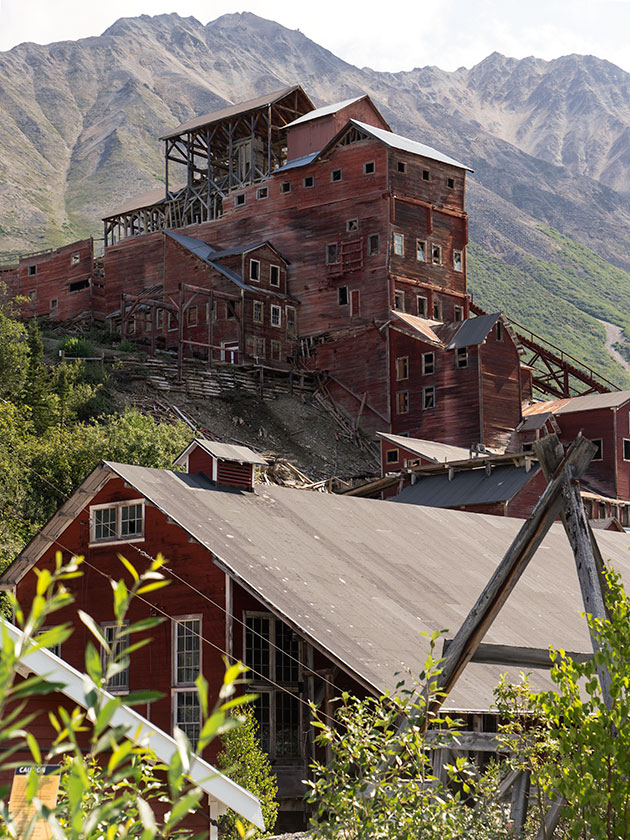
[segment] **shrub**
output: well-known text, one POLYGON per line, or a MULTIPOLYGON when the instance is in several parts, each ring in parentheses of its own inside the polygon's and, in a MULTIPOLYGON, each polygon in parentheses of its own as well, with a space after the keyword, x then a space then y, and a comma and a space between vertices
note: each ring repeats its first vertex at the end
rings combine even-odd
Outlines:
POLYGON ((94 356, 94 349, 92 343, 86 338, 74 336, 69 336, 59 343, 59 349, 64 351, 66 357, 81 358, 88 358, 94 356))

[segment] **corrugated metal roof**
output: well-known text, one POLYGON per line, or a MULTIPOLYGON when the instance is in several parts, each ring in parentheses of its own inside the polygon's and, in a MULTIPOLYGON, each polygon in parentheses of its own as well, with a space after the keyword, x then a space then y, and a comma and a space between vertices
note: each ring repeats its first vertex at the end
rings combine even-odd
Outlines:
POLYGON ((175 233, 171 231, 165 231, 165 235, 171 238, 196 256, 201 260, 212 267, 240 288, 253 291, 252 287, 242 281, 241 277, 234 272, 226 268, 219 263, 215 261, 214 257, 218 253, 213 247, 202 241, 186 235, 175 233))
POLYGON ((274 171, 273 175, 295 168, 307 165, 317 158, 319 152, 315 152, 295 159, 288 162, 281 167, 274 171))
POLYGON ((630 401, 630 390, 613 392, 590 394, 569 399, 566 403, 553 410, 553 414, 565 414, 598 409, 611 408, 618 408, 630 401))
POLYGON ((489 474, 484 467, 455 471, 450 481, 447 473, 428 476, 418 476, 416 483, 407 487, 391 501, 400 503, 442 508, 510 501, 539 470, 534 468, 528 471, 523 467, 512 465, 500 465, 491 468, 489 474))
POLYGON ((471 172, 475 171, 469 167, 433 148, 421 143, 374 126, 353 119, 349 121, 362 131, 388 145, 389 147, 394 148, 460 168, 471 172))
MULTIPOLYGON (((103 467, 118 475, 212 553, 217 563, 252 592, 269 608, 344 667, 378 691, 395 688, 395 672, 408 665, 416 674, 426 656, 428 642, 419 632, 447 628, 454 635, 521 526, 520 520, 274 487, 259 488, 256 493, 214 489, 197 476, 106 462, 103 467)), ((561 525, 554 525, 484 640, 489 643, 545 648, 549 645, 588 653, 590 646, 573 557, 561 525)), ((492 692, 502 672, 518 679, 518 670, 477 663, 467 667, 446 704, 449 709, 487 710, 493 702, 492 692)), ((630 563, 627 535, 601 531, 596 535, 603 555, 630 581, 630 563)), ((5 583, 15 579, 37 560, 46 546, 43 536, 32 541, 0 579, 5 583)), ((72 498, 81 508, 91 500, 83 485, 72 498)), ((533 673, 534 688, 551 687, 547 674, 533 673)))
POLYGON ((470 455, 469 450, 464 448, 449 445, 433 441, 395 435, 382 432, 376 432, 379 437, 394 445, 408 450, 413 453, 423 457, 436 463, 443 463, 448 461, 469 459, 470 455))
POLYGON ((185 457, 193 447, 198 446, 216 458, 222 460, 234 461, 242 464, 267 465, 267 460, 248 447, 241 445, 228 444, 203 438, 197 438, 189 444, 173 463, 177 464, 182 463, 185 457))
POLYGON ((552 415, 552 413, 547 411, 528 415, 516 428, 516 431, 521 432, 538 430, 543 427, 552 415))
POLYGON ((494 313, 467 319, 461 322, 461 325, 446 347, 447 350, 479 345, 483 343, 489 333, 500 317, 500 313, 494 313))
POLYGON ((368 98, 366 93, 362 95, 354 98, 324 106, 308 113, 287 124, 286 129, 303 123, 309 121, 333 114, 342 109, 362 99, 368 98))
POLYGON ((272 105, 300 88, 300 85, 293 85, 243 102, 234 104, 192 119, 181 124, 176 128, 158 139, 165 140, 196 129, 202 126, 207 125, 254 110, 272 105))

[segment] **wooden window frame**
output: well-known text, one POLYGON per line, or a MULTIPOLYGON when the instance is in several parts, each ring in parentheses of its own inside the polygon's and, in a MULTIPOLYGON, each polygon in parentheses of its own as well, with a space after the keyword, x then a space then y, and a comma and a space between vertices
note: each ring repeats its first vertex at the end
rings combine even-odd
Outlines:
POLYGON ((396 381, 403 381, 409 378, 409 356, 403 356, 401 357, 397 357, 395 361, 396 375, 396 381))
POLYGON ((89 540, 88 547, 94 547, 104 545, 115 545, 141 542, 145 540, 146 530, 146 514, 145 499, 142 497, 134 499, 90 505, 89 510, 89 540), (141 514, 142 530, 140 534, 134 535, 122 535, 122 509, 126 507, 138 506, 142 507, 141 514), (110 509, 115 510, 115 535, 111 537, 104 537, 96 538, 95 532, 96 528, 95 511, 110 509))
POLYGON ((282 361, 282 342, 273 338, 270 343, 271 355, 271 359, 275 361, 282 361))
POLYGON ((315 184, 315 180, 313 175, 303 176, 302 183, 303 189, 308 189, 313 188, 315 184))
POLYGON ((256 193, 256 200, 266 200, 269 196, 269 191, 267 186, 257 188, 256 193))
POLYGON ((186 311, 186 322, 187 326, 193 327, 198 325, 198 308, 196 305, 189 307, 186 311), (194 312, 194 317, 192 316, 194 312))
POLYGON ((341 168, 337 168, 332 170, 331 171, 330 176, 330 180, 334 183, 341 182, 343 178, 343 173, 341 168))
POLYGON ((49 302, 49 311, 53 311, 57 309, 58 309, 58 298, 51 298, 49 302))
POLYGON ((348 291, 348 286, 340 286, 337 290, 337 301, 338 305, 342 306, 349 305, 350 301, 350 297, 348 291), (345 300, 340 299, 345 296, 345 300))
POLYGON ((280 287, 281 283, 281 269, 280 265, 274 264, 270 264, 269 269, 269 282, 270 286, 276 287, 280 287), (275 268, 277 275, 277 281, 274 282, 273 276, 275 268))
POLYGON ((409 413, 409 393, 408 389, 403 391, 396 391, 396 414, 399 415, 409 413))
POLYGON ((266 338, 259 336, 254 336, 254 356, 259 359, 266 359, 266 338), (257 352, 260 350, 262 352, 257 352))
POLYGON ((455 305, 453 309, 454 313, 454 322, 460 322, 464 320, 464 307, 459 305, 455 305))
POLYGON ((422 390, 422 405, 423 411, 428 410, 433 410, 436 406, 436 386, 425 386, 422 390))
POLYGON ((422 354, 422 375, 426 376, 435 374, 436 368, 436 355, 434 351, 430 351, 422 354))
POLYGON ((426 295, 416 294, 417 309, 417 313, 418 317, 428 318, 428 299, 426 295), (421 306, 420 301, 424 301, 421 306))
POLYGON ((245 205, 246 201, 246 196, 243 192, 234 196, 234 206, 237 207, 245 205))
POLYGON ((72 254, 71 255, 70 263, 72 267, 73 266, 80 264, 81 257, 80 252, 76 252, 72 254))
POLYGON ((624 438, 623 439, 623 460, 627 462, 630 462, 630 439, 624 438), (626 444, 628 444, 628 457, 626 457, 626 444))
POLYGON ((370 175, 375 174, 376 170, 375 161, 368 161, 363 163, 363 175, 370 175))
POLYGON ((33 265, 29 265, 28 268, 28 276, 34 276, 38 274, 38 268, 37 264, 33 265))
POLYGON ((360 289, 356 288, 350 290, 349 294, 350 310, 350 316, 355 317, 360 315, 360 289), (356 307, 353 302, 355 298, 357 302, 356 307))
POLYGON ((396 289, 394 291, 394 309, 401 312, 405 312, 405 294, 404 290, 396 289), (402 301, 402 306, 397 305, 399 301, 402 301))
POLYGON ((392 235, 392 251, 395 256, 404 256, 404 234, 395 231, 392 235), (400 246, 400 250, 398 250, 398 246, 400 246))
POLYGON ((359 222, 358 218, 355 218, 346 220, 346 232, 355 232, 359 230, 359 222))
POLYGON ((287 194, 291 192, 291 182, 289 181, 283 181, 280 185, 280 193, 283 194, 287 194))
POLYGON ((433 320, 438 321, 443 321, 443 306, 442 301, 434 299, 432 306, 432 316, 433 320))
POLYGON ((197 676, 203 673, 203 615, 200 613, 193 613, 174 616, 171 617, 171 649, 172 653, 171 672, 171 683, 172 687, 177 688, 183 687, 194 688, 196 676, 192 681, 179 681, 178 676, 178 649, 177 645, 178 639, 177 629, 179 624, 186 622, 199 621, 197 632, 199 643, 199 660, 197 670, 197 676))
POLYGON ((443 253, 442 246, 435 243, 431 245, 431 265, 442 265, 443 253), (436 257, 436 251, 437 253, 437 260, 436 257))
POLYGON ((453 177, 447 177, 447 185, 448 189, 455 189, 455 178, 453 177))
MULTIPOLYGON (((113 695, 125 695, 129 693, 130 689, 130 663, 128 658, 127 665, 125 669, 111 677, 111 680, 105 683, 104 688, 113 695)), ((115 631, 118 626, 116 621, 109 621, 105 622, 101 622, 100 627, 104 637, 112 649, 113 645, 115 632, 112 634, 112 638, 108 638, 109 634, 109 630, 115 631)), ((102 647, 100 653, 102 671, 104 678, 108 657, 106 650, 102 647)), ((126 636, 118 641, 117 647, 124 647, 126 636)), ((129 622, 125 620, 122 625, 128 626, 129 622)))
POLYGON ((387 449, 386 452, 386 463, 390 464, 394 463, 398 463, 400 459, 399 449, 387 449))
POLYGON ((407 170, 407 166, 406 162, 401 161, 397 161, 397 172, 404 174, 407 170))
POLYGON ((416 261, 426 263, 427 261, 426 257, 427 253, 427 240, 416 239, 416 261), (418 255, 422 252, 422 256, 418 255))
POLYGON ((252 319, 255 324, 264 324, 264 302, 257 300, 252 300, 252 319))
POLYGON ((282 309, 280 305, 271 304, 270 321, 270 325, 277 328, 282 328, 282 309), (277 317, 277 323, 274 322, 274 315, 278 316, 277 317))
POLYGON ((425 181, 431 181, 431 175, 430 170, 424 169, 422 171, 422 180, 425 181))
POLYGON ((456 367, 459 369, 463 369, 468 367, 469 361, 468 347, 460 347, 456 349, 456 367))
POLYGON ((463 251, 458 249, 453 249, 453 267, 454 271, 461 273, 463 272, 463 251), (456 255, 459 255, 459 260, 457 260, 456 255), (457 266, 459 261, 459 267, 457 266))
POLYGON ((260 260, 250 258, 249 263, 249 278, 250 282, 260 282, 261 272, 261 264, 260 260), (255 272, 256 276, 253 276, 255 272), (256 269, 253 268, 256 266, 256 269))
POLYGON ((339 247, 338 243, 326 243, 326 265, 333 265, 339 263, 339 247))
POLYGON ((596 452, 592 459, 591 458, 592 462, 599 462, 603 461, 603 455, 604 451, 603 446, 603 438, 593 439, 592 441, 595 445, 599 444, 599 454, 596 452))
POLYGON ((378 233, 368 234, 367 242, 368 244, 368 256, 372 256, 380 254, 380 236, 378 233))

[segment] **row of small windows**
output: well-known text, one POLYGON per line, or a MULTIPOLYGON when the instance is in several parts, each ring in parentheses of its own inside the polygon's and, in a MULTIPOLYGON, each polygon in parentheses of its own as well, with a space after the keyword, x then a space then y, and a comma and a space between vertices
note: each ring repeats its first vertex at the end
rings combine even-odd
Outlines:
MULTIPOLYGON (((443 251, 442 246, 436 243, 427 242, 426 240, 416 239, 416 244, 415 248, 416 260, 420 262, 430 262, 434 265, 443 265, 443 251)), ((405 236, 401 233, 393 233, 393 253, 397 256, 405 256, 405 236)), ((454 271, 463 272, 463 251, 454 249, 452 253, 452 263, 454 271)))
MULTIPOLYGON (((340 167, 330 171, 330 181, 334 183, 343 181, 343 171, 340 167)), ((370 175, 376 173, 376 166, 374 161, 368 161, 363 164, 363 175, 370 175)), ((268 186, 263 186, 256 189, 256 200, 262 200, 268 198, 270 194, 268 186)), ((314 188, 315 184, 315 179, 313 175, 307 175, 302 178, 302 187, 306 189, 314 188)), ((234 207, 243 206, 246 202, 246 197, 245 193, 240 193, 234 196, 234 207)), ((292 188, 291 181, 281 181, 279 193, 283 194, 290 193, 292 188)))
MULTIPOLYGON (((212 312, 209 304, 200 307, 195 305, 188 308, 185 313, 185 323, 189 328, 210 320, 216 322, 219 318, 219 302, 215 300, 212 312)), ((271 303, 269 321, 272 326, 282 327, 282 307, 271 303)), ((237 316, 236 302, 227 300, 222 306, 225 320, 236 320, 237 316)), ((264 324, 264 303, 260 301, 253 301, 253 319, 255 323, 264 324)), ((287 328, 296 328, 296 307, 286 306, 286 320, 287 328)), ((167 315, 167 331, 177 330, 178 326, 177 314, 169 311, 167 315)), ((156 329, 161 330, 164 325, 164 310, 159 307, 156 311, 156 329)), ((136 331, 136 318, 131 318, 128 324, 127 333, 132 336, 136 331)), ((144 329, 150 331, 152 327, 151 314, 147 313, 144 329)))
MULTIPOLYGON (((429 305, 428 298, 423 295, 416 295, 416 311, 418 316, 424 318, 429 318, 429 305)), ((406 301, 405 292, 401 290, 394 290, 394 309, 402 312, 406 312, 406 301)), ((443 321, 443 306, 440 300, 434 298, 432 305, 431 316, 433 320, 443 321)), ((464 319, 464 307, 456 304, 453 308, 453 321, 461 321, 464 319)))
MULTIPOLYGON (((399 160, 397 163, 397 171, 400 173, 406 173, 407 169, 407 163, 399 160)), ((422 179, 425 181, 429 181, 433 180, 431 174, 430 170, 424 169, 422 171, 422 179)), ((449 189, 455 189, 455 179, 450 176, 446 178, 446 184, 449 189)))
MULTIPOLYGON (((427 386, 422 388, 422 410, 430 410, 436 407, 436 390, 435 386, 427 386)), ((410 408, 409 391, 405 390, 396 392, 396 414, 404 414, 409 412, 410 408)))
MULTIPOLYGON (((267 358, 267 343, 264 337, 250 335, 246 337, 246 345, 248 354, 252 357, 263 359, 267 358)), ((282 343, 278 340, 272 340, 269 342, 270 354, 269 358, 274 361, 282 361, 282 343)))
MULTIPOLYGON (((265 312, 265 306, 262 301, 254 300, 253 303, 253 321, 257 324, 263 324, 265 320, 264 314, 265 312)), ((270 322, 271 326, 278 327, 282 327, 282 308, 277 305, 271 304, 270 309, 270 322)))
MULTIPOLYGON (((260 282, 262 277, 261 261, 254 259, 250 259, 249 264, 249 280, 255 282, 260 282)), ((271 286, 278 287, 280 286, 280 266, 275 264, 269 264, 269 283, 271 286)))
MULTIPOLYGON (((426 376, 436 373, 436 356, 434 352, 428 352, 421 355, 422 374, 426 376)), ((397 381, 403 381, 409 378, 409 356, 396 357, 395 364, 397 381)), ((455 357, 455 363, 457 368, 464 368, 468 367, 469 360, 467 347, 456 348, 455 357)))

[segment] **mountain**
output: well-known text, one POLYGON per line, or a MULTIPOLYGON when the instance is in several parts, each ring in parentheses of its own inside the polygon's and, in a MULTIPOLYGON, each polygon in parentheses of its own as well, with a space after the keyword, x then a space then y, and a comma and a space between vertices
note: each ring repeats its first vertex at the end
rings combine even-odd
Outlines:
POLYGON ((156 186, 164 177, 160 133, 195 115, 299 81, 317 104, 345 99, 365 91, 371 95, 395 131, 423 141, 469 164, 476 172, 469 180, 468 207, 471 218, 470 286, 482 306, 499 307, 545 337, 580 355, 622 385, 630 380, 606 350, 602 319, 630 332, 630 222, 630 74, 596 57, 571 55, 548 62, 533 58, 517 60, 494 53, 473 68, 447 72, 432 66, 395 74, 351 66, 298 32, 248 13, 225 15, 207 24, 175 14, 122 18, 98 37, 41 46, 28 42, 0 55, 0 251, 34 250, 90 234, 102 236, 99 218, 122 200, 156 186))

